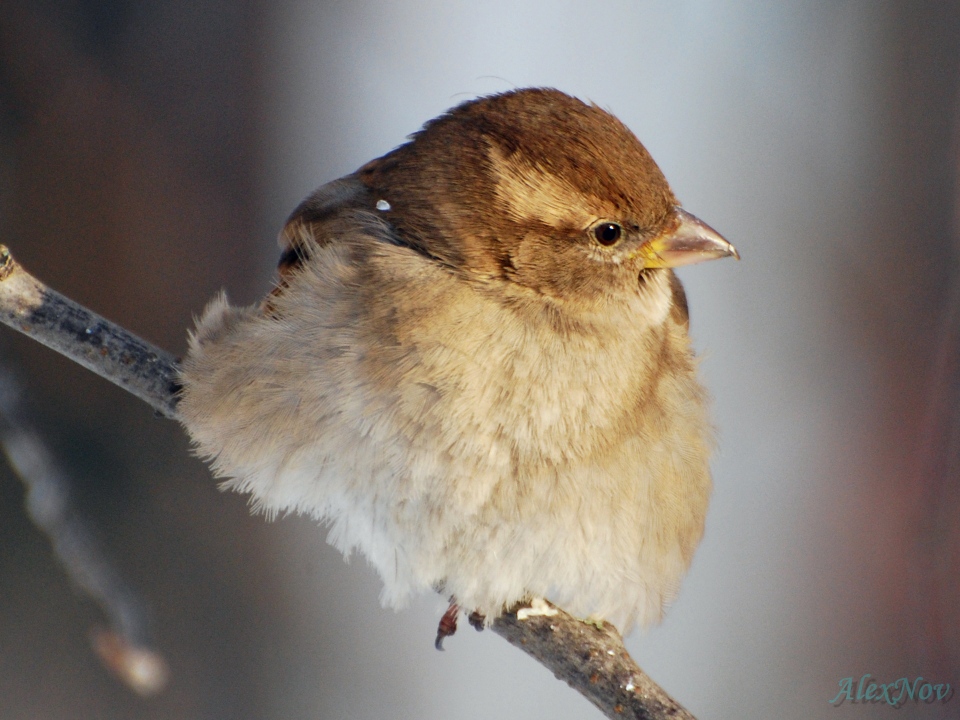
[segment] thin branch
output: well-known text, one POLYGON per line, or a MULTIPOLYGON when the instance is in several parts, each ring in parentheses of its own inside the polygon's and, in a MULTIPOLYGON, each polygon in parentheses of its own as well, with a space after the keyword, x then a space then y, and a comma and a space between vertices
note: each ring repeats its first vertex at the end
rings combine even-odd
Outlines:
POLYGON ((152 406, 161 415, 176 419, 177 364, 174 357, 49 288, 23 269, 14 259, 6 247, 0 244, 0 322, 21 332, 121 387, 152 406))
MULTIPOLYGON (((166 417, 176 419, 177 363, 171 356, 48 288, 34 278, 13 260, 7 248, 0 246, 0 321, 30 336, 117 384, 145 401, 166 417)), ((552 605, 557 614, 517 618, 518 607, 494 621, 492 630, 526 652, 583 695, 611 719, 634 718, 644 720, 695 720, 693 716, 672 699, 639 668, 626 650, 618 632, 608 624, 601 629, 577 619, 552 605)))
POLYGON ((91 531, 89 524, 73 504, 70 489, 74 484, 72 478, 62 469, 37 432, 32 429, 22 407, 20 384, 6 368, 0 367, 0 449, 25 487, 27 513, 35 525, 46 534, 60 563, 75 586, 99 605, 109 620, 110 630, 97 629, 93 634, 94 648, 109 669, 139 694, 149 695, 159 692, 165 685, 168 677, 167 664, 150 641, 145 612, 138 597, 124 581, 91 531))
POLYGON ((606 622, 600 627, 577 619, 550 603, 545 604, 557 613, 553 615, 533 615, 520 620, 516 608, 494 620, 492 627, 493 631, 537 660, 589 700, 609 718, 631 718, 639 720, 695 720, 691 714, 674 700, 645 673, 639 667, 624 646, 622 638, 613 626, 606 622))

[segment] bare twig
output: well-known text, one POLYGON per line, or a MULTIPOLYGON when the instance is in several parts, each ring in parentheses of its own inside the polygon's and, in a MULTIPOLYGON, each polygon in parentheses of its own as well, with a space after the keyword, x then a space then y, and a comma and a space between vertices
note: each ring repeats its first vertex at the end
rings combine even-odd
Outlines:
MULTIPOLYGON (((0 246, 0 321, 25 333, 135 394, 167 417, 176 419, 177 365, 171 356, 42 285, 14 261, 5 247, 0 246)), ((556 614, 517 619, 517 607, 492 623, 492 630, 532 656, 592 702, 610 718, 635 718, 645 720, 694 720, 693 716, 673 700, 638 667, 626 650, 618 633, 610 624, 601 629, 578 620, 558 608, 556 614)))
POLYGON ((6 247, 0 244, 0 322, 20 331, 126 390, 149 404, 159 413, 170 418, 176 418, 177 365, 172 356, 49 288, 23 269, 14 259, 6 247))
POLYGON ((84 593, 96 601, 109 619, 110 629, 94 631, 94 648, 108 667, 133 689, 144 696, 155 693, 163 688, 168 676, 166 663, 150 642, 145 615, 138 598, 122 579, 91 532, 88 523, 71 502, 72 479, 59 465, 37 432, 32 429, 21 407, 21 387, 10 372, 0 367, 0 448, 26 488, 26 506, 29 517, 49 538, 56 556, 72 582, 84 593))
POLYGON ((533 615, 520 620, 516 608, 493 621, 492 630, 534 658, 584 696, 610 718, 628 718, 640 720, 695 720, 691 714, 668 695, 642 671, 627 651, 618 632, 608 622, 601 627, 578 620, 561 609, 546 602, 547 607, 557 611, 555 615, 533 615))

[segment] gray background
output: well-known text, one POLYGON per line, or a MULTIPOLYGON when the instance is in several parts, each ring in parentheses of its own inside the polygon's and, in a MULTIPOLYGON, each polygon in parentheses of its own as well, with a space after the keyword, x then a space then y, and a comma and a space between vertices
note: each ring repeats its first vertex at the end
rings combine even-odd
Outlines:
MULTIPOLYGON (((468 97, 528 85, 551 85, 609 108, 632 128, 658 161, 684 205, 735 242, 744 261, 713 263, 682 271, 720 438, 708 531, 678 600, 661 627, 629 637, 628 647, 656 680, 701 718, 874 718, 894 711, 874 706, 829 706, 841 678, 869 673, 886 683, 905 676, 960 683, 960 530, 956 465, 955 268, 958 71, 960 67, 960 7, 955 3, 759 2, 322 2, 76 1, 0 3, 0 237, 28 267, 55 287, 173 351, 183 352, 189 320, 221 286, 237 301, 250 303, 269 289, 277 252, 273 239, 287 213, 312 189, 393 148, 427 119, 468 97)), ((360 557, 346 565, 309 520, 249 518, 242 498, 220 493, 178 429, 116 389, 6 331, 0 331, 0 354, 24 376, 36 422, 76 479, 75 496, 118 566, 151 610, 156 639, 172 665, 172 685, 156 699, 139 699, 112 679, 89 651, 88 630, 103 621, 97 607, 74 591, 23 510, 23 487, 0 467, 0 715, 4 718, 591 718, 597 712, 545 670, 495 636, 462 629, 441 655, 431 647, 443 600, 426 596, 400 614, 379 609, 377 579, 360 557)), ((942 706, 906 706, 897 717, 956 717, 960 698, 942 706)))

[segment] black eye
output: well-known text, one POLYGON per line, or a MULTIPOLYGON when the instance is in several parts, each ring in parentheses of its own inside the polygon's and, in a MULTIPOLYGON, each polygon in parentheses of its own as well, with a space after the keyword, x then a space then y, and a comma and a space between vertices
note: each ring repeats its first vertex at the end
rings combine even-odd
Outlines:
POLYGON ((610 246, 616 243, 620 238, 623 230, 619 224, 609 223, 602 223, 595 227, 594 231, 594 235, 596 239, 601 245, 610 246))

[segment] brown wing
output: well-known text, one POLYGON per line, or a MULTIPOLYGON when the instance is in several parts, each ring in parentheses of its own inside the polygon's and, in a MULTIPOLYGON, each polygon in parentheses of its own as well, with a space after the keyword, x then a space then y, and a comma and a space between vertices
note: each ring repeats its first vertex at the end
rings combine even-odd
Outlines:
POLYGON ((311 250, 335 241, 324 229, 328 221, 340 212, 370 205, 369 190, 354 176, 348 176, 322 186, 301 202, 288 218, 278 238, 281 250, 278 266, 278 279, 275 287, 265 300, 263 306, 264 312, 271 315, 275 314, 274 299, 284 292, 292 276, 309 259, 311 250))

